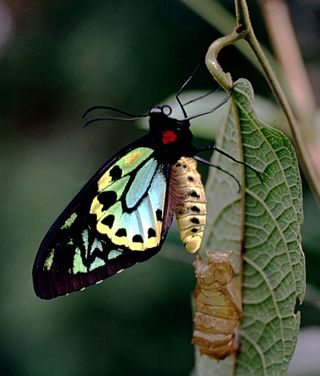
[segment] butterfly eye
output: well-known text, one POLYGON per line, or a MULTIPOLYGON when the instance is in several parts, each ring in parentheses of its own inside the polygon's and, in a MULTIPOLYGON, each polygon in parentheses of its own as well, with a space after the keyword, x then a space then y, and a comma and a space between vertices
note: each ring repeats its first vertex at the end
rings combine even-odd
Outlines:
POLYGON ((172 112, 172 108, 168 105, 164 105, 163 107, 162 105, 162 111, 166 116, 170 116, 172 112))
POLYGON ((158 114, 163 113, 162 107, 155 106, 157 107, 153 107, 149 109, 149 115, 154 114, 158 114))

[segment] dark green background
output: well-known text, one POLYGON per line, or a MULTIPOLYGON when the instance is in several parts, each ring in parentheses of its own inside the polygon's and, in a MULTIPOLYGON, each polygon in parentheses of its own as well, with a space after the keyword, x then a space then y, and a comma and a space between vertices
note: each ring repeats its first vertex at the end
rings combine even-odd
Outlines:
MULTIPOLYGON (((176 0, 65 1, 16 1, 8 2, 13 24, 9 40, 0 50, 1 193, 0 262, 1 289, 0 340, 1 371, 3 375, 181 375, 187 375, 193 367, 192 326, 190 298, 194 283, 192 265, 176 260, 185 252, 173 231, 162 253, 173 257, 158 256, 82 293, 77 293, 50 301, 42 301, 34 295, 31 277, 32 264, 40 242, 49 227, 68 202, 98 167, 120 148, 145 132, 127 123, 99 123, 85 129, 81 128, 81 113, 92 104, 107 104, 135 113, 141 113, 176 91, 204 55, 208 46, 220 34, 176 0)), ((318 271, 319 259, 319 215, 306 190, 307 208, 305 234, 309 279, 314 285, 319 285, 318 271)), ((231 48, 221 56, 224 66, 232 71, 235 78, 242 76, 251 79, 257 92, 271 96, 263 79, 235 49, 231 48)), ((215 84, 204 70, 193 81, 191 87, 195 89, 211 89, 215 84)), ((320 324, 319 313, 309 303, 304 308, 303 325, 320 324)), ((254 1, 253 20, 259 37, 265 38, 259 12, 254 1)), ((318 51, 305 48, 304 53, 311 65, 318 57, 318 51)))

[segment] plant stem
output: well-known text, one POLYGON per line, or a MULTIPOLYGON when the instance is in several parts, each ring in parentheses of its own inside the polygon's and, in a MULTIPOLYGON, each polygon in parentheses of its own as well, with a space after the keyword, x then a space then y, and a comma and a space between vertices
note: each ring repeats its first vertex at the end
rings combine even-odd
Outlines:
MULTIPOLYGON (((228 34, 232 29, 234 25, 234 15, 229 12, 224 6, 220 4, 218 0, 179 0, 201 17, 209 24, 223 35, 228 34)), ((249 50, 246 48, 245 43, 239 43, 235 45, 235 46, 246 59, 258 70, 262 73, 262 69, 258 62, 249 50)), ((267 57, 273 69, 277 71, 277 64, 272 54, 264 48, 267 57)))
POLYGON ((313 120, 316 109, 316 102, 301 54, 299 46, 295 35, 295 31, 291 21, 289 9, 285 0, 263 0, 261 3, 262 14, 264 18, 269 37, 281 68, 281 74, 285 79, 285 91, 289 93, 289 99, 295 110, 295 114, 300 124, 305 123, 304 134, 308 143, 314 141, 314 132, 311 124, 313 120))
POLYGON ((320 177, 316 168, 313 162, 305 139, 303 133, 298 125, 285 95, 256 37, 251 23, 247 4, 246 0, 235 0, 236 18, 237 28, 231 33, 218 39, 211 44, 206 55, 206 64, 208 69, 214 78, 227 92, 231 91, 233 82, 230 73, 224 72, 217 59, 219 52, 225 47, 243 38, 249 44, 261 66, 274 95, 283 111, 289 125, 301 167, 307 180, 312 190, 318 199, 320 198, 320 177))
POLYGON ((233 32, 223 37, 219 38, 212 43, 208 49, 205 60, 206 65, 209 71, 214 78, 219 84, 222 87, 228 92, 232 90, 233 82, 230 73, 225 73, 219 63, 217 57, 221 49, 225 48, 225 47, 234 43, 240 39, 244 39, 244 33, 242 32, 238 33, 235 29, 233 32))
POLYGON ((320 196, 320 178, 311 158, 308 148, 302 133, 298 125, 291 109, 282 89, 272 69, 269 64, 261 47, 260 46, 254 33, 250 19, 246 0, 235 0, 237 24, 243 28, 245 40, 248 42, 255 55, 262 67, 267 80, 274 94, 286 117, 292 134, 293 141, 295 145, 301 167, 309 183, 312 190, 316 195, 319 200, 320 196))

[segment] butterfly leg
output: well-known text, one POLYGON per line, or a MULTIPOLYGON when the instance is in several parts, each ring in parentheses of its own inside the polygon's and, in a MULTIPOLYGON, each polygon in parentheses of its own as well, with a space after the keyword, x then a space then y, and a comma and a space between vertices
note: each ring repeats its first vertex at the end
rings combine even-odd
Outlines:
POLYGON ((205 164, 211 167, 213 167, 222 172, 223 172, 228 175, 232 178, 234 179, 238 186, 238 194, 241 190, 241 185, 238 179, 232 174, 226 170, 221 167, 210 162, 204 159, 199 156, 194 156, 194 159, 201 163, 205 164))
POLYGON ((263 182, 263 180, 261 174, 254 168, 245 162, 239 160, 229 154, 218 148, 214 145, 210 145, 208 146, 202 147, 198 149, 197 148, 197 152, 208 151, 215 151, 231 160, 244 166, 248 168, 254 172, 258 177, 261 182, 263 182))

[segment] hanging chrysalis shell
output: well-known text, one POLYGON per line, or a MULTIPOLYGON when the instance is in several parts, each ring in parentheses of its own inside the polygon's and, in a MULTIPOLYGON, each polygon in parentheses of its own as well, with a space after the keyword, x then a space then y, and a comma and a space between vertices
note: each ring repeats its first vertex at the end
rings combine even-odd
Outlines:
POLYGON ((174 202, 175 212, 181 240, 183 243, 187 251, 193 253, 197 251, 200 247, 206 220, 206 202, 204 189, 199 172, 197 170, 197 163, 195 159, 190 157, 181 157, 171 168, 171 179, 170 183, 171 193, 171 198, 174 202))
POLYGON ((194 263, 197 284, 194 292, 195 304, 194 329, 192 343, 199 347, 200 353, 219 360, 223 359, 232 353, 236 352, 239 346, 238 330, 240 321, 242 314, 240 295, 241 291, 236 279, 234 270, 231 264, 229 252, 208 252, 208 262, 206 263, 198 257, 194 263))

